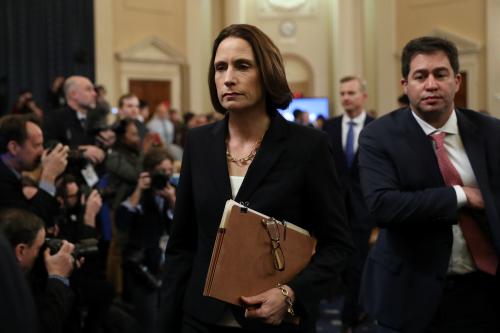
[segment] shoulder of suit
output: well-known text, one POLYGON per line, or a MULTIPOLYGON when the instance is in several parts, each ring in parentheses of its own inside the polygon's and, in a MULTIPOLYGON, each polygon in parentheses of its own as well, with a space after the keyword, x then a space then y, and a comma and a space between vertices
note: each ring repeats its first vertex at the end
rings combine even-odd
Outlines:
POLYGON ((500 132, 500 119, 484 114, 480 112, 469 109, 457 108, 457 117, 464 116, 470 121, 481 127, 481 128, 485 130, 490 126, 500 132))
POLYGON ((399 108, 401 109, 396 109, 378 118, 374 118, 367 122, 366 126, 364 127, 363 131, 375 131, 379 129, 385 129, 391 126, 398 126, 402 120, 409 116, 410 108, 399 108))
POLYGON ((339 115, 329 119, 325 120, 324 127, 332 126, 334 124, 343 122, 342 121, 342 119, 343 115, 339 115))
POLYGON ((294 139, 304 142, 308 142, 311 144, 317 143, 321 140, 328 140, 328 136, 327 133, 321 130, 314 128, 290 122, 289 121, 289 129, 288 138, 293 140, 294 139))
POLYGON ((192 138, 196 138, 203 137, 203 138, 217 130, 224 130, 222 127, 224 126, 223 122, 225 121, 221 120, 216 122, 192 128, 187 131, 187 135, 192 138))

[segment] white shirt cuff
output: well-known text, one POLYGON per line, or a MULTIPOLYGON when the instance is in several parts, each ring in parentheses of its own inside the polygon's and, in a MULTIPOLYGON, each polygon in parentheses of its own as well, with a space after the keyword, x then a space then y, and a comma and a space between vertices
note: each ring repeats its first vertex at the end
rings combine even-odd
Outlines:
POLYGON ((50 194, 51 196, 55 196, 56 192, 56 188, 55 188, 54 184, 49 183, 46 181, 43 180, 39 182, 39 188, 50 194))
POLYGON ((467 198, 462 186, 456 185, 452 186, 455 190, 457 198, 457 207, 460 208, 466 205, 467 203, 467 198))
POLYGON ((138 206, 133 206, 128 200, 121 202, 121 206, 124 206, 129 212, 136 213, 142 213, 142 208, 141 204, 136 205, 138 206))

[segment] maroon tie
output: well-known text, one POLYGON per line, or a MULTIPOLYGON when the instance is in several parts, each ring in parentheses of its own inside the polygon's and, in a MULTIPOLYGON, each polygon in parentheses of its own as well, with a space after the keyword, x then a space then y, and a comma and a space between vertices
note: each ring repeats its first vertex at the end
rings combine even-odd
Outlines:
MULTIPOLYGON (((461 212, 459 216, 459 225, 462 231, 470 252, 478 269, 493 275, 496 274, 498 263, 498 257, 491 244, 477 224, 471 216, 465 212, 461 212)), ((460 175, 450 160, 444 144, 446 133, 441 132, 430 135, 431 139, 435 142, 435 149, 439 167, 443 178, 446 185, 450 186, 457 185, 464 186, 460 175)))

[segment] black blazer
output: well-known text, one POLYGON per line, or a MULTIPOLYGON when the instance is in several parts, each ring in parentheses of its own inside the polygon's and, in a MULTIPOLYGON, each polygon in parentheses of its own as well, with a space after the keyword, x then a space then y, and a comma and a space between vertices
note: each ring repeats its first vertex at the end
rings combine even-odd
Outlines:
POLYGON ((0 303, 0 326, 3 332, 20 333, 33 333, 38 332, 36 310, 34 301, 25 277, 22 273, 18 263, 16 261, 11 245, 0 231, 0 293, 2 300, 0 303))
MULTIPOLYGON (((310 231, 318 240, 317 251, 308 267, 289 284, 296 294, 296 311, 303 319, 300 330, 314 333, 319 301, 346 264, 353 250, 349 229, 345 217, 345 210, 333 161, 326 135, 319 131, 288 122, 276 112, 272 112, 270 126, 263 139, 262 145, 248 171, 235 200, 267 215, 292 222, 310 231)), ((206 276, 216 235, 226 200, 232 198, 226 156, 227 116, 225 120, 189 131, 184 154, 172 232, 166 253, 165 297, 167 302, 163 315, 166 322, 166 328, 173 332, 179 331, 182 317, 181 303, 185 312, 206 323, 217 323, 227 308, 227 304, 202 295, 206 276)), ((287 332, 286 326, 273 327, 261 325, 251 328, 259 332, 272 331, 287 332)), ((253 324, 243 318, 243 308, 237 308, 234 312, 237 319, 244 327, 253 324)))
MULTIPOLYGON (((454 189, 445 185, 441 175, 431 141, 422 130, 408 108, 392 112, 369 125, 363 131, 360 138, 360 166, 362 187, 369 207, 382 229, 365 265, 361 294, 365 309, 383 325, 405 332, 422 332, 431 320, 440 302, 452 248, 452 225, 457 223, 458 216, 456 195, 454 189)), ((500 145, 500 120, 469 110, 457 110, 459 132, 485 202, 485 213, 488 223, 484 225, 492 239, 498 254, 500 247, 500 157, 498 153, 500 145)))
POLYGON ((15 174, 8 168, 0 158, 0 209, 17 208, 30 211, 37 215, 44 220, 46 226, 50 226, 54 224, 54 219, 59 213, 59 206, 56 199, 48 193, 43 190, 39 189, 36 195, 32 199, 28 200, 23 194, 21 180, 17 178, 15 174))
POLYGON ((55 140, 74 149, 81 145, 85 145, 94 144, 94 140, 88 133, 87 128, 83 128, 76 114, 77 111, 68 106, 64 107, 51 113, 44 123, 44 133, 45 141, 55 140))
MULTIPOLYGON (((345 153, 342 144, 342 125, 343 115, 326 121, 324 125, 323 129, 328 135, 332 146, 334 162, 345 197, 348 219, 353 230, 359 230, 366 232, 372 229, 375 224, 374 220, 369 214, 362 192, 359 177, 359 148, 356 153, 351 168, 348 168, 345 153)), ((365 119, 363 128, 375 119, 367 114, 365 119)))

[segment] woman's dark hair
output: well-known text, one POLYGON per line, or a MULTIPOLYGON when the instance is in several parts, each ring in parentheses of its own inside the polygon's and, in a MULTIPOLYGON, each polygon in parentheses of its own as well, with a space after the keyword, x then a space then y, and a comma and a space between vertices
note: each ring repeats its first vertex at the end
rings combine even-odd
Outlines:
POLYGON ((252 48, 261 79, 262 83, 262 90, 265 97, 267 109, 270 111, 278 108, 283 109, 287 108, 292 99, 292 94, 287 82, 282 57, 278 49, 269 37, 256 27, 248 24, 235 24, 227 27, 222 30, 214 41, 212 51, 208 74, 208 80, 211 99, 213 105, 216 111, 220 113, 225 114, 227 110, 220 104, 215 83, 215 74, 214 61, 218 47, 223 40, 229 37, 240 38, 248 42, 252 48))
POLYGON ((173 162, 173 158, 172 157, 165 148, 159 147, 152 147, 154 148, 150 148, 144 156, 143 163, 143 170, 145 171, 149 171, 149 172, 153 171, 155 167, 167 159, 173 162))
POLYGON ((116 142, 121 141, 119 142, 123 142, 124 137, 128 127, 132 124, 134 124, 137 128, 137 125, 134 119, 129 118, 125 118, 120 120, 113 126, 113 130, 116 136, 116 142))
POLYGON ((456 76, 459 72, 459 67, 458 52, 455 44, 445 39, 437 37, 423 36, 409 41, 404 48, 402 54, 402 75, 406 80, 410 71, 410 63, 415 56, 419 54, 430 54, 441 51, 445 53, 456 76))

